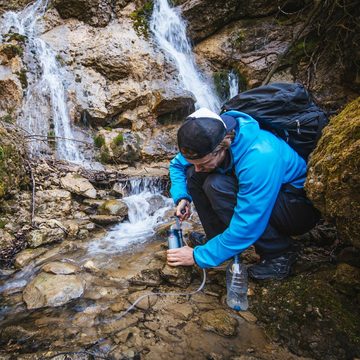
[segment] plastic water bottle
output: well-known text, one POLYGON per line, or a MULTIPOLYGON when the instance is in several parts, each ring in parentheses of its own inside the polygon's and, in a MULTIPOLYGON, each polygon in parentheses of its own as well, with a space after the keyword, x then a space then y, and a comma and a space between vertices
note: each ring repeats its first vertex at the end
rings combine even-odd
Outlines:
POLYGON ((231 308, 237 311, 244 311, 248 309, 247 288, 248 290, 247 268, 240 262, 239 255, 235 256, 233 261, 228 265, 226 274, 227 292, 227 305, 231 308))

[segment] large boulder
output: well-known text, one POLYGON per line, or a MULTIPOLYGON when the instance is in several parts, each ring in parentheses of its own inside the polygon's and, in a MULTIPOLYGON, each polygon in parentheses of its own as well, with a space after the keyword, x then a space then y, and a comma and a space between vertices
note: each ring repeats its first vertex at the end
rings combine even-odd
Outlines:
POLYGON ((75 275, 56 275, 42 272, 34 278, 26 287, 23 293, 23 297, 28 309, 35 309, 48 306, 53 307, 60 306, 83 295, 85 286, 81 279, 75 275))
POLYGON ((326 218, 335 222, 338 230, 339 236, 342 240, 352 243, 356 247, 360 248, 360 176, 359 172, 360 164, 360 97, 351 103, 338 115, 332 118, 329 125, 325 129, 316 149, 311 156, 306 184, 306 190, 309 197, 326 218))

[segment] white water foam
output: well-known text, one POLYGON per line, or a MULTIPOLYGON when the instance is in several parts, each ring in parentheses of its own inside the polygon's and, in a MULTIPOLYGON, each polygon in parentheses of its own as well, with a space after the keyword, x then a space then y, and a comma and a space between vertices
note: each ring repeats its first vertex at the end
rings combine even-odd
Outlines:
POLYGON ((239 79, 235 71, 231 70, 228 74, 229 90, 229 99, 233 98, 235 96, 239 93, 239 79))
POLYGON ((195 105, 196 108, 205 107, 215 112, 220 111, 220 102, 211 85, 209 80, 206 80, 197 68, 190 43, 186 35, 186 25, 181 16, 177 13, 175 9, 170 7, 167 0, 156 0, 154 3, 154 8, 150 23, 150 28, 160 48, 164 50, 169 57, 174 60, 179 72, 179 74, 185 89, 193 93, 197 101, 195 105))
POLYGON ((131 190, 133 194, 122 199, 128 206, 128 221, 123 222, 116 225, 110 229, 104 238, 91 242, 87 250, 91 254, 107 253, 112 254, 121 252, 132 246, 144 243, 150 239, 155 234, 154 227, 162 222, 165 212, 170 209, 174 205, 172 200, 161 195, 160 188, 151 180, 147 179, 135 180, 131 180, 131 190), (157 206, 155 212, 151 211, 154 200, 161 203, 161 206, 157 206))

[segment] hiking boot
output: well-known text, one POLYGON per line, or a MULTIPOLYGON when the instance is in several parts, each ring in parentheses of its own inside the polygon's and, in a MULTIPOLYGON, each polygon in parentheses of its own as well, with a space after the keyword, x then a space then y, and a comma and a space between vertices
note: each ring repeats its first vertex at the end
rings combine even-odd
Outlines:
POLYGON ((194 231, 189 233, 189 238, 190 246, 194 247, 200 245, 204 245, 206 242, 207 241, 206 236, 205 234, 198 232, 194 231))
POLYGON ((248 268, 248 273, 250 277, 256 280, 268 280, 273 279, 280 280, 285 278, 289 276, 291 272, 291 267, 295 262, 298 255, 294 252, 288 252, 278 257, 270 259, 264 259, 258 264, 253 265, 248 268))

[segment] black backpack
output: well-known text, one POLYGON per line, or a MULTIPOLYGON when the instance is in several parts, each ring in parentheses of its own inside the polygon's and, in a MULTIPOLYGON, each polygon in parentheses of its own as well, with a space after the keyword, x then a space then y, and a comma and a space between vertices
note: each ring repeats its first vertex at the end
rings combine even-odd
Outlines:
POLYGON ((328 122, 327 115, 315 104, 310 95, 303 85, 296 83, 275 83, 258 87, 238 94, 223 105, 222 112, 233 110, 243 112, 251 116, 259 122, 261 128, 275 133, 284 140, 301 156, 307 161, 310 154, 314 149, 321 135, 322 130, 328 122))

